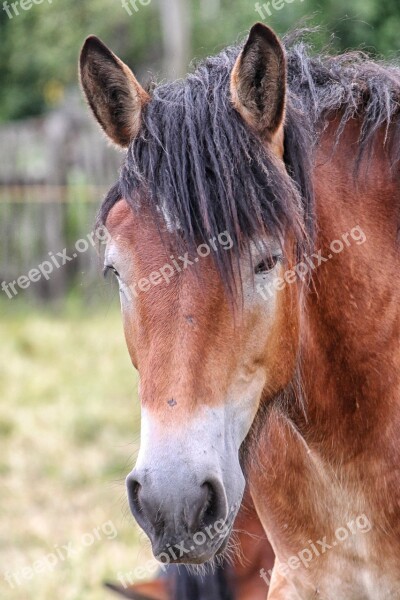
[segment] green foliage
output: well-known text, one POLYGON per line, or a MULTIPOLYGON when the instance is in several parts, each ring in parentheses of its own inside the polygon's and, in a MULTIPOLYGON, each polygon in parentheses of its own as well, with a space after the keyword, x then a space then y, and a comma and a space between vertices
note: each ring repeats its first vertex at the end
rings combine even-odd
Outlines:
POLYGON ((159 26, 157 16, 152 6, 140 8, 140 25, 136 26, 119 2, 113 2, 109 0, 69 0, 65 3, 58 0, 44 0, 42 4, 34 5, 27 11, 20 10, 20 14, 9 19, 5 11, 0 10, 0 120, 15 119, 37 114, 55 105, 62 99, 66 89, 77 82, 77 64, 79 51, 85 37, 94 33, 101 37, 129 62, 144 65, 146 58, 151 57, 153 52, 152 46, 159 37, 159 26))
MULTIPOLYGON (((20 10, 11 20, 4 9, 0 11, 0 120, 16 119, 41 113, 55 105, 62 99, 66 88, 77 84, 77 59, 83 39, 91 32, 99 35, 132 66, 141 78, 145 80, 148 69, 161 71, 163 51, 158 0, 145 5, 136 0, 137 11, 130 16, 119 0, 43 0, 42 4, 34 5, 27 11, 20 10)), ((357 47, 361 47, 375 54, 394 56, 399 49, 400 7, 398 0, 316 0, 259 0, 259 6, 267 5, 261 15, 257 12, 255 0, 184 0, 190 2, 191 14, 192 51, 188 61, 217 51, 227 44, 235 42, 256 21, 262 19, 282 33, 306 19, 307 24, 321 24, 325 26, 324 33, 318 36, 319 45, 330 41, 336 51, 357 47), (334 32, 336 37, 331 41, 330 35, 334 32)))

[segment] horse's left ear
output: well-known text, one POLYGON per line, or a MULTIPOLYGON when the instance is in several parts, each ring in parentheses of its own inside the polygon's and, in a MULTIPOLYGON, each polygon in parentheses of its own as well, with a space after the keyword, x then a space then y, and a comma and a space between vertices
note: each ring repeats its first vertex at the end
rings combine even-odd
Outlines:
POLYGON ((284 48, 275 33, 268 27, 261 23, 257 23, 252 27, 248 39, 235 64, 231 76, 231 94, 233 105, 243 118, 262 138, 272 142, 276 141, 276 136, 281 137, 285 115, 286 93, 286 58, 284 48))
POLYGON ((131 140, 139 133, 143 107, 150 101, 150 97, 138 82, 129 67, 122 62, 101 40, 94 36, 90 36, 86 39, 80 55, 80 77, 83 90, 87 100, 94 115, 109 138, 118 146, 127 147, 131 140))

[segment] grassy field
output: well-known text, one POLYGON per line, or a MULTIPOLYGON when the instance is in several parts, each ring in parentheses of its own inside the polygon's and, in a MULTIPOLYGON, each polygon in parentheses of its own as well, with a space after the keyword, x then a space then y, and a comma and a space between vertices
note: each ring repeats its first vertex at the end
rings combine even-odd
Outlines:
POLYGON ((138 449, 139 411, 137 396, 137 379, 125 346, 118 308, 113 301, 109 307, 90 310, 69 310, 60 315, 25 307, 11 312, 7 306, 0 306, 0 561, 1 565, 0 598, 6 600, 96 600, 112 598, 102 587, 103 580, 116 580, 118 572, 129 572, 148 561, 151 555, 148 542, 143 538, 128 511, 123 479, 133 466, 138 449), (4 579, 8 570, 10 583, 4 579))

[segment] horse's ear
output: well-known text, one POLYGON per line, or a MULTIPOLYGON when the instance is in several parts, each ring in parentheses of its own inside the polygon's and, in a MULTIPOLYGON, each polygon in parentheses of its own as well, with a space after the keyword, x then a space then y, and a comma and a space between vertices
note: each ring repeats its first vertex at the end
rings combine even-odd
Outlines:
POLYGON ((252 27, 248 39, 235 64, 231 76, 231 93, 232 101, 236 109, 247 123, 262 137, 272 141, 279 133, 283 126, 285 115, 286 91, 286 58, 284 48, 275 33, 268 27, 261 23, 257 23, 252 27))
POLYGON ((95 36, 91 36, 86 39, 80 55, 80 77, 83 90, 87 100, 94 115, 107 135, 113 142, 122 147, 127 147, 132 139, 138 134, 141 124, 142 109, 150 99, 146 91, 142 88, 129 68, 95 36))

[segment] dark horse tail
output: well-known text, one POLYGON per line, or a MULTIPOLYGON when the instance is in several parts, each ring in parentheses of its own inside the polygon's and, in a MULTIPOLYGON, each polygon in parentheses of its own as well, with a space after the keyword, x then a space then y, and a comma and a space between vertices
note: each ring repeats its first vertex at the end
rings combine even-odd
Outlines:
MULTIPOLYGON (((207 566, 202 574, 198 574, 188 570, 183 566, 169 565, 164 574, 159 576, 164 579, 170 600, 235 600, 232 578, 232 570, 228 565, 224 564, 213 568, 207 566)), ((137 592, 132 588, 124 588, 111 584, 105 584, 111 589, 122 596, 134 600, 152 600, 151 598, 137 592)))

